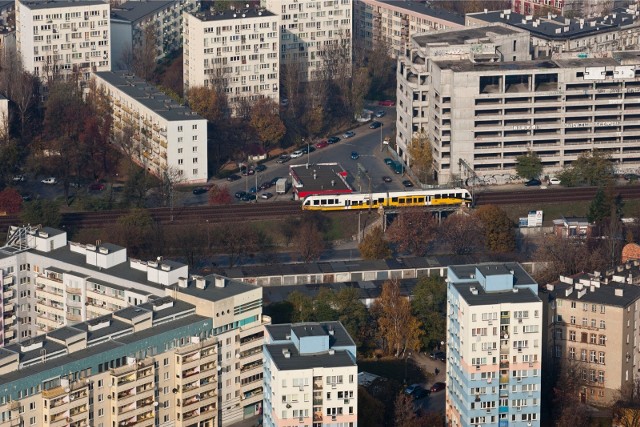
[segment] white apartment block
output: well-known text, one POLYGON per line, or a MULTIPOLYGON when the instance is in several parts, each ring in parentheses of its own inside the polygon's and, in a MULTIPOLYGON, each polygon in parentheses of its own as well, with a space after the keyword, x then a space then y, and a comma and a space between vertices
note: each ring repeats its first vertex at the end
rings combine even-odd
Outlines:
POLYGON ((487 263, 475 265, 449 266, 447 277, 447 326, 446 409, 447 425, 454 427, 499 426, 540 427, 541 383, 543 304, 537 295, 538 285, 518 263, 487 263))
POLYGON ((325 65, 323 61, 324 51, 337 48, 344 51, 348 57, 344 61, 344 65, 350 67, 351 61, 352 39, 352 0, 262 0, 262 5, 280 16, 280 61, 282 65, 297 63, 299 67, 299 76, 301 81, 325 79, 325 65))
POLYGON ((112 36, 111 42, 113 70, 124 69, 126 65, 123 59, 136 50, 141 48, 145 39, 147 28, 152 31, 157 61, 182 47, 182 32, 183 12, 196 10, 197 4, 196 0, 165 0, 143 1, 135 0, 126 2, 111 9, 110 23, 112 36))
POLYGON ((207 149, 207 120, 185 107, 177 103, 159 90, 145 81, 125 72, 109 72, 94 73, 97 86, 104 88, 110 101, 113 113, 112 141, 138 164, 157 176, 163 178, 165 173, 177 171, 181 178, 178 184, 193 184, 204 183, 208 180, 207 149))
POLYGON ((426 33, 430 33, 436 31, 465 28, 465 17, 442 9, 433 8, 421 3, 392 0, 354 0, 354 35, 368 50, 383 42, 389 49, 389 55, 395 58, 403 55, 410 42, 411 36, 426 33))
POLYGON ((300 426, 327 427, 332 426, 357 427, 358 387, 355 344, 340 322, 323 322, 317 323, 282 324, 265 326, 264 365, 264 401, 263 422, 265 427, 276 427, 296 425, 300 426))
POLYGON ((214 86, 220 84, 225 88, 231 114, 235 115, 241 101, 248 101, 250 105, 260 98, 265 97, 279 103, 279 82, 280 70, 279 47, 279 17, 264 9, 248 8, 219 11, 205 11, 194 13, 185 13, 183 62, 184 74, 184 89, 186 94, 190 88, 214 86))
POLYGON ((83 1, 59 0, 16 0, 16 47, 25 69, 33 74, 46 84, 47 80, 59 76, 66 78, 77 76, 82 81, 88 80, 92 71, 107 71, 111 69, 109 16, 110 12, 109 2, 87 0, 83 1))
POLYGON ((0 268, 3 273, 2 312, 4 348, 0 349, 3 369, 0 384, 9 390, 0 397, 1 424, 5 422, 34 425, 57 426, 165 425, 188 426, 226 426, 258 414, 262 409, 262 346, 264 327, 271 320, 262 314, 262 288, 214 275, 205 277, 190 275, 187 266, 159 258, 150 262, 127 258, 125 248, 105 243, 96 245, 67 242, 65 231, 48 228, 11 228, 9 243, 0 249, 0 268), (87 405, 87 397, 93 397, 94 405, 87 405))
POLYGON ((15 52, 16 46, 15 8, 15 0, 5 0, 0 2, 0 60, 6 61, 9 54, 15 52))

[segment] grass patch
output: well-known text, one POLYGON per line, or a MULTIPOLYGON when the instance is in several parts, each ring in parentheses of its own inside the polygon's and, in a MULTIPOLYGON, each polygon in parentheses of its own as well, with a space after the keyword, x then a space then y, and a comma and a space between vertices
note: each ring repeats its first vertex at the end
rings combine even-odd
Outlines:
POLYGON ((422 370, 412 359, 407 359, 405 364, 405 359, 385 358, 379 359, 358 360, 358 370, 368 372, 386 378, 392 379, 397 381, 401 384, 405 383, 405 371, 406 373, 406 384, 422 383, 427 382, 429 375, 422 370))
MULTIPOLYGON (((336 213, 328 216, 329 220, 329 226, 325 234, 326 239, 330 241, 341 240, 348 240, 357 235, 358 225, 358 214, 352 213, 336 213)), ((361 219, 361 226, 365 225, 366 214, 363 213, 361 219)), ((372 219, 368 221, 374 221, 372 219)))

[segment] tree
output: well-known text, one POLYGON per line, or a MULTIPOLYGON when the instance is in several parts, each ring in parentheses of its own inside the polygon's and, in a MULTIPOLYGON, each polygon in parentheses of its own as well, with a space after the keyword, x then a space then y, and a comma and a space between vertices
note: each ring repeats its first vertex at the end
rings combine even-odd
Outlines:
POLYGON ((156 44, 157 42, 159 29, 156 23, 149 21, 142 30, 141 37, 137 38, 138 42, 134 45, 132 59, 133 57, 132 69, 136 76, 148 81, 152 80, 155 74, 156 64, 156 59, 158 55, 156 44))
POLYGON ((438 230, 439 238, 440 243, 448 244, 452 252, 459 255, 468 254, 480 249, 483 245, 482 231, 475 217, 467 211, 459 211, 448 216, 442 223, 438 230))
POLYGON ((410 160, 410 166, 421 182, 426 182, 429 180, 433 164, 433 150, 430 142, 425 132, 421 131, 414 136, 408 149, 408 152, 410 160))
POLYGON ((326 246, 324 239, 316 224, 310 221, 300 223, 297 234, 294 238, 294 245, 297 250, 302 261, 308 263, 313 261, 319 259, 326 246))
POLYGON ((382 292, 379 298, 375 302, 373 308, 377 318, 378 332, 379 337, 382 341, 384 350, 387 354, 391 354, 396 357, 400 357, 404 355, 406 351, 412 350, 417 351, 421 344, 420 340, 421 336, 420 323, 411 313, 411 306, 407 298, 401 295, 399 281, 395 280, 385 281, 382 287, 382 292))
POLYGON ((604 190, 602 187, 599 187, 595 195, 590 204, 587 216, 588 222, 599 223, 609 216, 611 209, 608 205, 604 190))
POLYGON ((313 302, 311 298, 307 296, 298 291, 294 291, 287 297, 287 302, 292 305, 292 322, 306 322, 314 320, 313 306, 313 302))
POLYGON ((516 171, 518 176, 524 179, 531 180, 529 179, 538 178, 542 174, 543 168, 542 162, 538 154, 534 152, 529 150, 526 154, 516 157, 516 171))
POLYGON ((426 211, 410 210, 400 210, 397 217, 387 231, 387 236, 390 242, 396 244, 399 251, 404 252, 408 252, 416 256, 424 256, 426 253, 431 242, 436 238, 437 223, 431 212, 426 211))
POLYGON ((366 388, 359 386, 358 389, 358 418, 359 424, 369 427, 385 427, 384 419, 385 405, 379 400, 375 398, 368 392, 366 388))
POLYGON ((210 205, 228 205, 233 202, 233 198, 229 190, 228 186, 225 185, 221 187, 213 184, 209 191, 208 201, 210 205))
POLYGON ((423 333, 422 342, 423 348, 432 349, 438 346, 440 342, 446 338, 446 284, 444 279, 440 277, 422 277, 418 282, 413 292, 413 297, 411 301, 413 312, 422 325, 423 333))
POLYGON ((627 385, 620 390, 620 398, 613 404, 612 409, 613 418, 616 426, 623 427, 636 427, 640 426, 640 378, 636 376, 632 383, 627 385))
POLYGON ((388 243, 384 240, 384 233, 381 226, 377 226, 372 228, 370 232, 366 235, 358 247, 358 248, 363 259, 386 259, 391 257, 392 253, 388 243))
POLYGON ((413 397, 407 394, 402 391, 397 396, 395 402, 395 427, 415 427, 417 422, 417 417, 414 411, 413 404, 413 397))
POLYGON ((343 288, 334 294, 332 304, 337 314, 337 318, 343 325, 358 347, 363 346, 370 336, 370 316, 364 304, 360 301, 358 291, 353 288, 343 288))
POLYGON ((166 243, 167 249, 172 249, 183 257, 190 268, 194 268, 206 254, 207 250, 207 233, 203 233, 199 227, 194 227, 190 225, 173 225, 169 227, 165 227, 166 233, 166 243))
POLYGON ((133 257, 141 257, 150 253, 151 249, 155 249, 154 244, 156 237, 157 230, 153 219, 148 211, 143 209, 135 209, 118 218, 116 222, 114 233, 116 238, 121 245, 127 248, 127 252, 133 257))
POLYGON ((23 200, 21 196, 18 191, 12 188, 8 188, 0 192, 0 212, 4 212, 7 214, 11 214, 19 212, 21 208, 23 200))
POLYGON ((253 128, 261 142, 265 151, 270 144, 277 143, 285 136, 286 129, 278 113, 278 104, 269 98, 262 97, 251 107, 250 122, 250 126, 253 128))
POLYGON ((241 261, 241 259, 256 250, 257 236, 253 227, 246 223, 242 223, 237 226, 231 227, 220 225, 214 234, 218 237, 218 243, 221 250, 229 257, 229 267, 232 267, 241 261))
POLYGON ((564 185, 571 186, 579 185, 602 186, 606 185, 612 178, 614 173, 614 167, 610 157, 606 152, 595 150, 592 152, 587 151, 579 155, 576 161, 572 162, 570 167, 564 169, 558 176, 564 185))
POLYGON ((589 414, 580 403, 580 395, 582 386, 580 372, 582 368, 575 361, 564 359, 560 367, 553 390, 553 408, 556 412, 555 417, 557 427, 571 427, 591 424, 589 414))
POLYGON ((540 283, 548 283, 557 279, 559 275, 564 275, 569 276, 584 271, 591 271, 607 269, 607 256, 595 240, 579 241, 575 239, 568 239, 556 236, 547 236, 542 242, 534 254, 534 260, 544 262, 546 268, 536 273, 536 280, 540 283))
POLYGON ((60 207, 58 203, 52 200, 38 199, 25 205, 20 215, 20 219, 23 223, 35 225, 40 224, 44 226, 55 227, 59 227, 62 219, 60 212, 60 207))
POLYGON ((193 87, 189 89, 187 95, 189 106, 191 109, 209 121, 214 122, 221 120, 224 114, 223 105, 219 102, 220 98, 218 93, 214 87, 193 87))
POLYGON ((501 253, 515 251, 515 240, 514 223, 508 216, 505 211, 498 207, 493 205, 483 205, 476 211, 475 215, 481 224, 486 246, 491 252, 496 252, 501 253))

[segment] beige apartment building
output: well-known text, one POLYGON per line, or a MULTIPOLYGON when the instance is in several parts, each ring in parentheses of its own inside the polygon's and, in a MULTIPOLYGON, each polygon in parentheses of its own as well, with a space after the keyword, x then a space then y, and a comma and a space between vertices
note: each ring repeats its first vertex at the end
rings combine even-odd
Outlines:
POLYGON ((279 53, 279 17, 265 9, 248 8, 246 9, 230 9, 222 11, 204 11, 184 14, 184 57, 183 61, 184 73, 183 83, 185 94, 192 88, 221 86, 225 89, 231 115, 236 115, 242 104, 250 106, 263 96, 279 103, 280 60, 279 53))
POLYGON ((631 262, 608 271, 567 277, 561 276, 558 281, 548 284, 542 292, 547 305, 545 370, 568 368, 574 370, 580 379, 580 399, 584 402, 601 406, 609 404, 619 397, 619 392, 635 383, 640 362, 637 349, 639 344, 637 330, 640 319, 640 271, 637 264, 631 262))
POLYGON ((465 17, 445 10, 433 8, 421 3, 390 0, 354 0, 354 35, 365 48, 369 49, 383 42, 389 49, 389 54, 394 58, 401 57, 410 42, 411 36, 438 31, 465 28, 465 17))

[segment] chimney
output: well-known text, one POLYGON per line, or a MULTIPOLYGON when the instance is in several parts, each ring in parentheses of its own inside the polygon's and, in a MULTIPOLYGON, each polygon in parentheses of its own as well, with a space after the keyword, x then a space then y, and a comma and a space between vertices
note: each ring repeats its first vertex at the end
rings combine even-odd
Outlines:
POLYGON ((623 289, 615 289, 615 296, 617 296, 622 297, 623 295, 623 289))
POLYGON ((178 280, 178 286, 181 288, 187 288, 188 285, 187 278, 184 277, 180 277, 178 280))
POLYGON ((200 276, 196 276, 195 280, 196 282, 196 288, 204 290, 206 287, 206 281, 204 277, 200 276))
POLYGON ((216 276, 214 281, 215 287, 220 288, 224 288, 226 285, 226 280, 224 277, 220 277, 216 276))

